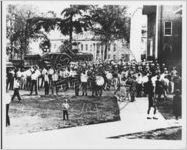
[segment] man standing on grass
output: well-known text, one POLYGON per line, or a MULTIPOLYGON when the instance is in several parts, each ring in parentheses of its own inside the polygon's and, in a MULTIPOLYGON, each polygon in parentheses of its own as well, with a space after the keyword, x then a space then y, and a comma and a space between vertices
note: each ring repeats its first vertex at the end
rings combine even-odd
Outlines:
POLYGON ((154 88, 151 78, 151 76, 149 76, 149 79, 147 85, 147 89, 146 87, 147 91, 146 93, 148 94, 148 105, 147 116, 148 114, 147 119, 151 119, 150 115, 150 111, 153 106, 154 110, 153 115, 154 113, 153 119, 157 119, 159 118, 155 117, 156 113, 156 104, 154 96, 154 88))
POLYGON ((6 95, 5 99, 6 98, 5 102, 6 106, 6 127, 9 126, 10 126, 10 122, 9 113, 9 105, 11 101, 11 97, 9 93, 8 94, 8 90, 7 90, 6 95))
POLYGON ((58 87, 56 86, 56 82, 57 82, 59 77, 57 72, 58 71, 54 70, 54 74, 52 75, 52 79, 51 84, 52 96, 54 93, 54 88, 56 91, 56 95, 58 95, 58 87))
POLYGON ((69 120, 68 111, 69 107, 70 107, 68 103, 68 100, 66 98, 64 103, 62 103, 63 111, 63 120, 69 120))
POLYGON ((35 94, 38 95, 37 86, 37 80, 38 76, 36 72, 34 71, 33 70, 31 77, 31 86, 30 95, 32 95, 33 89, 35 86, 35 94))
POLYGON ((20 85, 19 81, 17 77, 15 77, 14 82, 14 93, 11 100, 13 101, 16 96, 17 96, 17 97, 20 103, 21 100, 20 93, 19 94, 20 85))

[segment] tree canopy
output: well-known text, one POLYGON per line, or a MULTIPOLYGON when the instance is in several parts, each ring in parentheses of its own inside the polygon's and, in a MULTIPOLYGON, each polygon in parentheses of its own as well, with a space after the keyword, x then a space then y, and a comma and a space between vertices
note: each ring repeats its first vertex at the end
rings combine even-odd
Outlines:
POLYGON ((127 7, 123 6, 115 5, 106 5, 101 8, 100 7, 96 7, 90 11, 90 19, 92 23, 92 27, 91 29, 95 34, 95 35, 99 36, 102 43, 105 44, 105 52, 104 57, 106 60, 107 54, 107 48, 109 43, 117 39, 124 39, 128 42, 129 42, 130 30, 130 19, 127 15, 126 13, 127 7))

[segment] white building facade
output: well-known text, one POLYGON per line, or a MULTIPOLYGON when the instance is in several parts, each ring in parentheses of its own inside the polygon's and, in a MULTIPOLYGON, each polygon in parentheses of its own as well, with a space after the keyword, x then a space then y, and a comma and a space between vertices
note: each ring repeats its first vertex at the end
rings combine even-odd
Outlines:
POLYGON ((131 50, 133 54, 131 58, 132 59, 134 59, 139 62, 142 58, 146 57, 147 41, 146 43, 147 39, 147 19, 145 15, 142 15, 142 7, 137 7, 134 11, 131 16, 131 20, 130 37, 130 50, 131 50))

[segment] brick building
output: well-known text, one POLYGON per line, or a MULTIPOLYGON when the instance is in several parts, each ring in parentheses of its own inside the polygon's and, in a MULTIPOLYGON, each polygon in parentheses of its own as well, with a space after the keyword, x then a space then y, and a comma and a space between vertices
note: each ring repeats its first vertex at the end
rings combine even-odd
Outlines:
POLYGON ((161 62, 166 62, 164 63, 176 65, 181 64, 182 46, 182 6, 180 5, 170 5, 146 6, 146 4, 143 8, 143 14, 148 16, 148 20, 147 18, 148 25, 147 46, 147 58, 150 59, 157 59, 161 62))

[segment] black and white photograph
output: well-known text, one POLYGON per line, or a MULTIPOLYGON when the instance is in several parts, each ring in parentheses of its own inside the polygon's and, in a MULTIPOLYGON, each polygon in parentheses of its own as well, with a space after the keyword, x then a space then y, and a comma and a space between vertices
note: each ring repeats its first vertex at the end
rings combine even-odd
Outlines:
POLYGON ((1 100, 2 124, 2 149, 182 149, 186 148, 186 1, 88 1, 46 1, 2 1, 1 20, 2 29, 1 36, 2 49, 1 62, 1 88, 2 96, 1 100))

